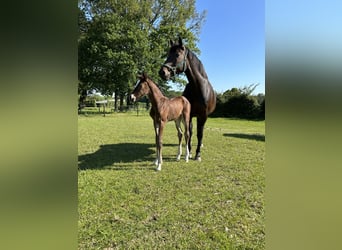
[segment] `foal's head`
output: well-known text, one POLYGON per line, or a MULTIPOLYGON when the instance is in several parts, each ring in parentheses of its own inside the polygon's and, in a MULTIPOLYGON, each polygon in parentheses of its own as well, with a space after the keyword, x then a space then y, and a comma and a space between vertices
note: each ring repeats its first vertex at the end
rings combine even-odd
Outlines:
POLYGON ((169 80, 171 76, 181 73, 185 71, 187 66, 186 65, 187 50, 183 44, 182 40, 179 36, 179 40, 177 44, 172 41, 170 41, 170 45, 171 47, 169 51, 168 56, 166 60, 162 66, 159 72, 160 77, 165 80, 169 80))
POLYGON ((146 74, 144 72, 143 75, 139 76, 139 80, 130 96, 131 100, 135 102, 136 100, 145 95, 149 94, 150 90, 150 89, 147 82, 147 78, 148 78, 146 74))

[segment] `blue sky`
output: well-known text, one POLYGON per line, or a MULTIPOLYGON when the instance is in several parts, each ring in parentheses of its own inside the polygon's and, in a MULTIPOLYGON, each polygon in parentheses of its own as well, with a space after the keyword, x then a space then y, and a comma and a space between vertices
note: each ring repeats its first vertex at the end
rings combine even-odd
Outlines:
POLYGON ((198 56, 202 62, 208 75, 210 81, 217 92, 223 92, 234 87, 243 87, 251 84, 260 83, 252 94, 265 93, 265 27, 264 23, 265 17, 264 13, 265 9, 264 0, 217 0, 213 1, 203 0, 197 0, 196 5, 197 11, 200 12, 207 10, 206 22, 202 25, 200 36, 200 41, 198 46, 202 53, 198 56))

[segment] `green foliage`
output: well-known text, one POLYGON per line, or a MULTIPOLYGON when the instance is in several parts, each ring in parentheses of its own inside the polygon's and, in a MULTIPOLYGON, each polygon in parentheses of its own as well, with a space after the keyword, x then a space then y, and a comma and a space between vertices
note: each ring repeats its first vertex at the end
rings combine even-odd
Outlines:
POLYGON ((252 93, 259 84, 250 84, 250 85, 242 87, 243 88, 239 88, 239 91, 243 94, 248 96, 252 94, 252 93))
POLYGON ((260 105, 259 110, 259 114, 258 118, 263 119, 265 119, 265 100, 264 98, 260 105))
MULTIPOLYGON (((97 116, 84 117, 79 115, 78 126, 79 163, 78 182, 78 215, 79 249, 253 249, 265 249, 265 214, 264 207, 265 175, 264 171, 265 149, 265 122, 240 120, 224 118, 209 118, 204 132, 204 146, 202 152, 202 162, 191 160, 186 164, 183 158, 178 162, 175 160, 177 152, 177 135, 173 122, 168 123, 164 131, 163 166, 160 172, 154 171, 155 147, 154 131, 151 118, 147 114, 140 116, 117 113, 105 117, 97 116)), ((195 138, 192 144, 197 144, 195 138)))
POLYGON ((163 61, 167 51, 170 38, 174 38, 180 35, 184 38, 190 48, 199 51, 195 46, 201 25, 205 17, 205 13, 197 13, 195 6, 195 0, 155 0, 151 1, 121 0, 112 1, 104 0, 81 0, 79 4, 79 36, 78 43, 79 65, 79 94, 84 89, 96 89, 104 94, 110 94, 114 92, 122 96, 129 92, 136 81, 136 74, 144 71, 161 86, 164 90, 168 90, 166 83, 159 80, 158 71, 163 61))
POLYGON ((221 103, 227 102, 231 97, 238 96, 242 94, 240 90, 237 88, 231 88, 233 89, 229 90, 226 91, 222 94, 217 95, 221 103))
POLYGON ((182 95, 182 91, 169 90, 167 94, 167 97, 170 98, 176 97, 182 95))
POLYGON ((212 116, 217 117, 232 117, 248 119, 265 119, 265 97, 263 94, 259 94, 256 96, 251 95, 256 88, 257 84, 252 84, 241 88, 233 88, 228 90, 221 94, 217 94, 217 105, 215 110, 212 116))
POLYGON ((223 107, 225 111, 225 115, 229 115, 233 117, 248 118, 253 118, 257 117, 258 113, 258 105, 255 99, 244 94, 240 94, 242 95, 235 96, 229 99, 223 106, 223 107))

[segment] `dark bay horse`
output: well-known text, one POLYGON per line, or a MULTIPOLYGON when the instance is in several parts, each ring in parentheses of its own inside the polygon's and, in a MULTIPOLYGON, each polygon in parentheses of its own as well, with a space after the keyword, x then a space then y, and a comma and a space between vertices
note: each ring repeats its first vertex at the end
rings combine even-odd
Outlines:
POLYGON ((181 38, 180 37, 178 43, 170 42, 171 47, 166 60, 162 66, 159 72, 160 77, 165 80, 169 80, 174 75, 185 72, 186 75, 189 82, 186 86, 183 95, 191 102, 190 127, 189 149, 191 153, 192 122, 192 118, 197 116, 197 134, 198 142, 195 159, 201 161, 200 151, 202 143, 203 133, 205 123, 209 114, 213 112, 216 106, 216 95, 210 83, 202 63, 193 52, 184 46, 181 38))
POLYGON ((167 122, 174 120, 177 128, 179 142, 177 160, 180 160, 181 155, 182 151, 182 138, 183 134, 181 126, 181 121, 184 125, 185 130, 186 152, 185 159, 188 163, 189 153, 189 149, 188 149, 190 133, 189 131, 190 115, 191 106, 189 102, 185 97, 181 96, 175 97, 170 99, 164 96, 160 90, 154 82, 144 73, 143 75, 139 77, 139 81, 136 86, 131 95, 131 100, 135 101, 144 95, 148 95, 152 105, 150 112, 150 116, 152 117, 155 130, 156 147, 157 151, 157 155, 155 163, 157 166, 157 170, 161 170, 162 158, 162 137, 164 128, 167 122))

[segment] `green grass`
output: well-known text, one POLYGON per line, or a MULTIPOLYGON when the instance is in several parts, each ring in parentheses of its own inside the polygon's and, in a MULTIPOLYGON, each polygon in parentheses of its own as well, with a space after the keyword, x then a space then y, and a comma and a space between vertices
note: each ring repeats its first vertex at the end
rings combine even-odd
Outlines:
MULTIPOLYGON (((222 118, 209 118, 205 127, 201 162, 190 160, 187 164, 183 158, 177 163, 175 159, 177 152, 177 133, 173 122, 168 123, 163 138, 163 163, 161 172, 154 171, 155 147, 154 131, 151 118, 145 113, 139 117, 133 113, 102 116, 79 116, 79 207, 79 249, 259 249, 265 249, 265 226, 264 203, 265 179, 264 169, 265 145, 265 123, 261 121, 251 121, 222 118)), ((194 151, 198 139, 194 136, 192 141, 194 151)))

